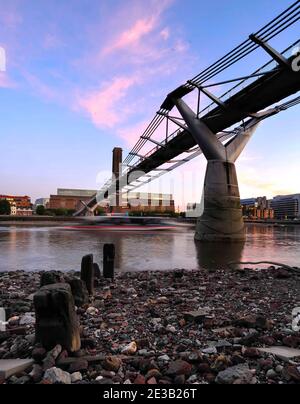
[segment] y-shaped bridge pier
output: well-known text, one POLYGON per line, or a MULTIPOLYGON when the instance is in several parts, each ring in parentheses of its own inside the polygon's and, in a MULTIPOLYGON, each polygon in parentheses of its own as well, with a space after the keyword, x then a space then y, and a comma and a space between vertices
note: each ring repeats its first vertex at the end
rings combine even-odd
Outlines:
POLYGON ((207 166, 204 185, 204 211, 201 217, 198 218, 196 229, 195 239, 202 241, 245 241, 245 229, 242 212, 239 189, 235 165, 236 161, 255 131, 259 124, 263 115, 270 115, 274 113, 274 110, 270 110, 256 116, 248 122, 246 126, 240 129, 239 133, 224 146, 213 132, 197 116, 181 98, 173 101, 185 122, 196 143, 198 144, 207 160, 207 166))

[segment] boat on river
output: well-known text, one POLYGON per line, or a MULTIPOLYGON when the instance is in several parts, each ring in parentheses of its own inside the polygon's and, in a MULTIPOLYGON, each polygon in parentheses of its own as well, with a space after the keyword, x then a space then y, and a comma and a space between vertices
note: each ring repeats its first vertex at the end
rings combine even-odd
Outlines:
POLYGON ((122 231, 126 232, 135 231, 160 231, 173 230, 176 228, 175 223, 168 223, 167 218, 157 217, 140 217, 117 215, 113 215, 111 216, 94 216, 82 218, 81 219, 84 223, 64 227, 63 229, 68 230, 93 231, 103 231, 110 232, 115 231, 119 232, 122 231))

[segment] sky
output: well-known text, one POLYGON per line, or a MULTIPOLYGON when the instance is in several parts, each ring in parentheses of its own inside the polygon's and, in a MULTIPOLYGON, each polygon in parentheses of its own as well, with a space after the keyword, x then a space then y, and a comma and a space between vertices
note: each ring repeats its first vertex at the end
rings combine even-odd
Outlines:
MULTIPOLYGON (((126 156, 156 112, 167 94, 225 54, 292 4, 292 0, 253 0, 247 3, 236 0, 45 0, 0 0, 0 46, 6 52, 6 71, 0 71, 0 194, 30 195, 33 200, 56 193, 57 188, 99 189, 104 179, 110 175, 112 151, 113 147, 122 147, 126 156)), ((268 196, 300 192, 298 122, 299 106, 263 122, 237 163, 241 197, 268 196)), ((178 205, 183 206, 188 202, 200 201, 206 162, 202 156, 167 176, 162 183, 155 182, 149 190, 173 192, 178 205)), ((273 44, 282 51, 296 39, 295 31, 287 32, 273 44)), ((255 69, 259 60, 251 60, 246 67, 255 69)), ((243 67, 231 73, 239 76, 243 67)), ((263 55, 259 55, 264 63, 263 55)))

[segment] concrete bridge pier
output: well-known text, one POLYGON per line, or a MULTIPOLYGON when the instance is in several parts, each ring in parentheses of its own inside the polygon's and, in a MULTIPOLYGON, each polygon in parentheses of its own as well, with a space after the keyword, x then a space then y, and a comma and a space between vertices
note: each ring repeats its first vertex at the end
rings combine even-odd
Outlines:
POLYGON ((212 131, 197 116, 182 99, 174 100, 178 110, 186 123, 190 132, 201 149, 208 161, 204 186, 204 211, 201 217, 198 218, 195 237, 196 240, 212 242, 241 242, 245 240, 245 228, 242 213, 237 175, 235 165, 237 159, 252 136, 259 124, 261 116, 267 113, 256 114, 255 118, 249 120, 244 128, 232 139, 225 146, 220 142, 212 131))

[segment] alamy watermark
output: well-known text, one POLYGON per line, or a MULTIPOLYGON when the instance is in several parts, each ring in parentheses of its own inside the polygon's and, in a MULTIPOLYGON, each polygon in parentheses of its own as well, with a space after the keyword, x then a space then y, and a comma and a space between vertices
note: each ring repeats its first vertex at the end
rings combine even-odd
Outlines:
POLYGON ((292 53, 295 57, 295 58, 292 63, 292 67, 293 71, 298 72, 300 71, 300 46, 296 47, 295 47, 292 53))
POLYGON ((0 47, 0 72, 5 72, 6 70, 6 52, 4 48, 2 47, 0 47))
POLYGON ((295 307, 292 313, 292 327, 293 331, 298 332, 300 331, 300 307, 295 307))
POLYGON ((2 307, 0 307, 0 331, 2 332, 6 331, 6 324, 7 326, 6 317, 6 312, 4 308, 2 307))

